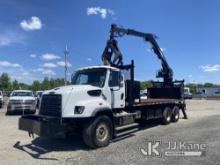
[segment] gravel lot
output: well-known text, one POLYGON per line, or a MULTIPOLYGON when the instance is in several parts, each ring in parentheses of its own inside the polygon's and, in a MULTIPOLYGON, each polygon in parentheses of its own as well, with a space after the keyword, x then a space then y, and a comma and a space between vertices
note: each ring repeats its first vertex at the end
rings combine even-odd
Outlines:
MULTIPOLYGON (((72 139, 56 138, 46 139, 35 137, 35 139, 31 139, 26 132, 18 130, 18 120, 19 116, 5 116, 6 108, 0 110, 0 156, 1 164, 7 165, 8 164, 17 164, 21 165, 28 164, 90 164, 153 164, 157 165, 160 164, 190 164, 188 165, 197 164, 220 164, 220 100, 189 100, 187 103, 187 111, 189 118, 188 120, 182 119, 177 123, 164 126, 156 122, 149 122, 142 126, 142 130, 130 136, 123 139, 113 141, 108 147, 95 150, 90 150, 79 137, 72 137, 72 139), (192 156, 190 157, 167 157, 163 155, 160 157, 151 157, 143 155, 140 151, 140 147, 146 149, 148 141, 156 141, 159 140, 165 142, 184 141, 188 143, 206 143, 205 155, 201 157, 192 156)), ((162 145, 159 150, 163 152, 166 148, 162 145)))

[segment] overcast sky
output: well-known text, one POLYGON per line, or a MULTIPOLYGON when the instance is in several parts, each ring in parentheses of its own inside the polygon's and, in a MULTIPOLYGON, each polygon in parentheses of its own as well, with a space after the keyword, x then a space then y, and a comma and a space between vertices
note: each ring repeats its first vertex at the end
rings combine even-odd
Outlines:
MULTIPOLYGON (((158 41, 166 56, 169 64, 174 69, 174 79, 184 79, 188 82, 209 82, 220 83, 220 1, 216 0, 141 0, 137 1, 119 0, 59 0, 0 0, 0 73, 4 72, 8 72, 12 78, 21 82, 30 83, 35 79, 41 80, 46 76, 55 78, 64 76, 64 58, 63 51, 66 44, 69 46, 70 52, 68 59, 69 72, 68 74, 69 78, 76 68, 91 65, 101 65, 101 55, 109 35, 110 24, 115 23, 126 28, 131 28, 145 32, 156 34, 159 38, 158 41)), ((140 80, 155 79, 156 70, 161 68, 160 62, 154 54, 150 52, 150 46, 141 39, 127 36, 117 40, 118 41, 126 63, 130 62, 131 58, 135 60, 135 66, 136 78, 140 80)))

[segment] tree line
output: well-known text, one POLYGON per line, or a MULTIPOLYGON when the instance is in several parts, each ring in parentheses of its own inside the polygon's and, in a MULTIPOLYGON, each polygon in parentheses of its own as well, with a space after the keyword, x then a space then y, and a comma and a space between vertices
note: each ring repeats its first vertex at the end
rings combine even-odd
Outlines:
MULTIPOLYGON (((46 77, 41 82, 37 80, 33 81, 33 82, 30 86, 30 84, 21 83, 16 80, 16 79, 12 81, 10 77, 7 73, 2 73, 0 76, 0 90, 7 91, 11 91, 20 89, 27 90, 31 90, 35 91, 42 90, 47 90, 55 88, 59 86, 63 86, 65 84, 65 80, 63 78, 59 78, 53 79, 54 78, 48 79, 50 78, 46 77)), ((69 82, 68 83, 69 85, 69 82)))

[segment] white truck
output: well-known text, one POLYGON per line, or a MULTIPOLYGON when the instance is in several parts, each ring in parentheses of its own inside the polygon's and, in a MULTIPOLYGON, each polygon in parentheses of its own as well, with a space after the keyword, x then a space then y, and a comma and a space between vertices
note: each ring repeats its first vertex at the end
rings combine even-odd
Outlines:
POLYGON ((156 98, 141 100, 130 107, 129 102, 139 98, 140 89, 136 83, 135 87, 132 91, 132 95, 129 95, 130 80, 125 81, 123 76, 120 70, 116 68, 108 66, 93 66, 79 69, 73 77, 72 85, 57 88, 43 93, 40 108, 39 115, 28 115, 20 117, 19 125, 19 129, 27 131, 31 134, 34 133, 40 136, 47 136, 49 137, 61 132, 67 134, 73 131, 81 130, 83 138, 86 144, 93 148, 107 146, 112 138, 124 135, 138 130, 138 121, 141 120, 156 119, 161 118, 163 123, 167 124, 172 121, 177 122, 179 118, 179 109, 185 108, 185 102, 179 98, 156 98))
MULTIPOLYGON (((67 135, 73 132, 81 134, 84 141, 90 147, 94 148, 107 146, 110 142, 111 139, 131 133, 139 129, 139 121, 154 119, 160 119, 163 124, 168 124, 171 122, 178 122, 180 114, 179 111, 182 110, 186 119, 185 108, 185 102, 183 96, 183 90, 184 88, 183 81, 172 81, 172 72, 165 60, 164 57, 152 35, 141 33, 143 35, 152 42, 157 55, 162 61, 163 70, 160 71, 159 76, 163 76, 164 80, 163 82, 153 82, 153 87, 148 89, 148 93, 147 99, 140 99, 140 82, 134 80, 134 61, 127 65, 120 65, 114 64, 97 66, 85 67, 77 70, 72 77, 72 84, 67 86, 60 87, 44 92, 42 96, 38 115, 24 115, 19 120, 19 129, 29 132, 29 135, 36 134, 40 136, 50 137, 60 133, 66 134, 67 135), (130 71, 130 75, 129 79, 125 79, 122 70, 126 70, 130 71)), ((104 52, 102 57, 105 64, 110 58, 104 54, 112 48, 117 54, 120 50, 115 51, 116 41, 111 39, 111 40, 107 42, 107 47, 104 52), (113 45, 109 46, 113 41, 113 45)), ((116 30, 118 29, 111 29, 111 32, 116 30)))
POLYGON ((0 107, 1 109, 4 103, 3 93, 4 92, 0 91, 0 107))
POLYGON ((184 98, 187 99, 192 99, 192 93, 190 92, 190 88, 188 87, 184 87, 184 98))
POLYGON ((6 114, 9 115, 15 113, 19 113, 23 114, 28 113, 32 113, 32 114, 36 112, 36 100, 34 96, 32 91, 28 90, 14 90, 10 95, 8 103, 7 110, 6 114))

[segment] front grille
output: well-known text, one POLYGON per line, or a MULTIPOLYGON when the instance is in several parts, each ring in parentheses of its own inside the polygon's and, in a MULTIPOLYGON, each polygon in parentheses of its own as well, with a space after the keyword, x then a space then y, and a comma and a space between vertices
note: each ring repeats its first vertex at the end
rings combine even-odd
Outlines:
POLYGON ((41 100, 40 113, 40 114, 45 115, 52 116, 56 116, 60 117, 61 115, 62 99, 61 95, 53 94, 46 94, 48 95, 43 95, 41 100))
POLYGON ((23 104, 27 105, 31 104, 29 105, 35 104, 35 100, 11 100, 10 103, 12 104, 19 105, 23 104))
POLYGON ((26 100, 22 103, 25 104, 31 104, 29 105, 34 104, 35 104, 35 100, 26 100))
POLYGON ((13 104, 22 104, 23 102, 23 100, 11 100, 10 103, 13 104))

